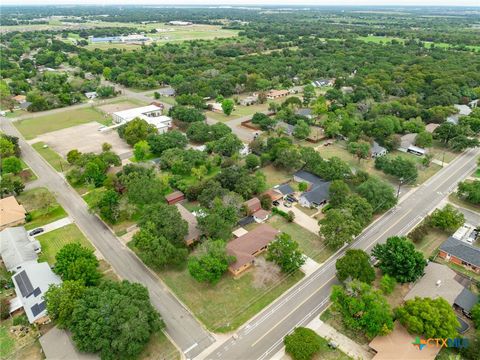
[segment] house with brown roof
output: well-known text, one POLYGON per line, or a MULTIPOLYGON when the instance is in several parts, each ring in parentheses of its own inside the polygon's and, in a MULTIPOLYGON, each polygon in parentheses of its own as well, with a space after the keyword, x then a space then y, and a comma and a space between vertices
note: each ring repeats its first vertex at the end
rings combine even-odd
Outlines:
POLYGON ((277 201, 283 198, 283 194, 276 189, 269 189, 262 194, 263 195, 267 195, 271 200, 272 201, 277 201))
POLYGON ((270 243, 276 238, 280 231, 267 224, 262 224, 246 234, 232 240, 227 243, 226 248, 228 254, 235 257, 236 261, 229 266, 229 270, 234 276, 238 275, 253 265, 255 257, 265 251, 270 243))
POLYGON ((185 207, 178 203, 175 205, 179 211, 179 212, 182 217, 182 219, 186 221, 188 225, 188 232, 184 239, 186 245, 188 246, 199 240, 201 235, 201 232, 198 227, 198 222, 196 217, 189 211, 185 207))
POLYGON ((287 90, 271 90, 267 93, 266 98, 272 100, 287 96, 289 95, 289 91, 287 90))
POLYGON ((250 215, 251 215, 261 209, 261 204, 260 200, 256 197, 254 197, 244 202, 244 206, 246 207, 247 214, 250 215))
POLYGON ((24 207, 18 203, 14 196, 10 196, 0 200, 0 231, 8 227, 12 227, 20 225, 25 223, 25 219, 26 211, 24 207))
POLYGON ((13 97, 13 101, 14 100, 18 103, 20 104, 24 102, 26 102, 26 96, 24 95, 17 95, 13 97))
POLYGON ((262 223, 266 221, 270 216, 270 212, 266 210, 262 209, 260 209, 252 214, 253 217, 256 223, 262 223))
POLYGON ((169 205, 175 204, 185 199, 185 196, 183 192, 179 191, 175 191, 165 196, 165 199, 169 205))

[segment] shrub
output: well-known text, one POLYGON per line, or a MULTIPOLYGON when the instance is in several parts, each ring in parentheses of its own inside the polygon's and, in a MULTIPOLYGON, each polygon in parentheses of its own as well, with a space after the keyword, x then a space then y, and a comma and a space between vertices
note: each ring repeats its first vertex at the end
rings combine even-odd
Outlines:
POLYGON ((285 337, 284 342, 286 348, 286 352, 295 360, 308 360, 312 359, 315 354, 321 349, 322 345, 322 339, 316 332, 312 330, 307 328, 300 327, 295 329, 293 333, 285 337))
POLYGON ((386 274, 384 275, 383 275, 380 281, 380 289, 381 289, 383 293, 387 295, 392 293, 396 285, 396 281, 395 278, 392 277, 387 274, 386 274))

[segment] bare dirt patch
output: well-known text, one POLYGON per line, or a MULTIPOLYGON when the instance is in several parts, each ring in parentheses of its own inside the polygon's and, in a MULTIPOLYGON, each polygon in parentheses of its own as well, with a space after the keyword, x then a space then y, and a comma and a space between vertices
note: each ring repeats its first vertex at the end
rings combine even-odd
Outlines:
POLYGON ((38 136, 35 141, 42 141, 55 151, 65 158, 67 153, 72 149, 76 149, 82 152, 92 152, 97 153, 101 152, 103 143, 108 143, 112 145, 112 150, 119 155, 122 159, 130 157, 132 153, 131 147, 119 137, 115 130, 102 132, 98 131, 100 124, 96 122, 88 123, 60 130, 55 131, 38 136))
POLYGON ((129 101, 124 101, 126 102, 120 102, 116 103, 106 104, 99 106, 96 108, 98 109, 105 113, 109 114, 120 111, 131 109, 140 106, 129 101))

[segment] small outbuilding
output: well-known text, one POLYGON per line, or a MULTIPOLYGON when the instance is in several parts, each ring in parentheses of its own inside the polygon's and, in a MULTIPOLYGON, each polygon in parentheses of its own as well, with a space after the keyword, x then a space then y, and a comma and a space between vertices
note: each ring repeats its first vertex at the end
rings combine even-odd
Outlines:
POLYGON ((175 191, 165 196, 165 198, 166 200, 169 205, 172 205, 184 200, 185 198, 185 196, 183 192, 179 191, 175 191))

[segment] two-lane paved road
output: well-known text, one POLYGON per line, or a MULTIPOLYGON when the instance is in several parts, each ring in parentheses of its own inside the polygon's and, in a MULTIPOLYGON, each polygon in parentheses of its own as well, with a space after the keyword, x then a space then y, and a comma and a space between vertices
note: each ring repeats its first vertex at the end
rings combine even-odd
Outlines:
POLYGON ((209 346, 215 340, 173 295, 155 275, 127 248, 122 244, 100 220, 89 212, 86 204, 83 200, 58 173, 53 170, 46 162, 30 145, 26 143, 21 135, 8 119, 0 118, 2 132, 19 137, 22 150, 22 157, 39 178, 38 185, 46 187, 54 193, 59 203, 63 206, 70 216, 112 266, 118 275, 124 279, 143 284, 148 288, 152 303, 158 310, 166 324, 166 331, 179 347, 188 357, 193 357, 209 346))
MULTIPOLYGON (((202 354, 202 358, 231 360, 258 359, 262 360, 271 358, 283 345, 283 338, 296 327, 304 325, 320 314, 328 304, 331 288, 337 281, 335 274, 335 261, 343 255, 346 249, 342 249, 319 269, 280 298, 258 316, 239 330, 236 335, 225 342, 207 355, 202 354)), ((476 158, 480 153, 480 149, 472 149, 462 155, 400 202, 398 206, 391 210, 365 230, 354 242, 351 247, 370 251, 374 244, 385 242, 388 237, 396 235, 405 235, 412 229, 450 193, 455 189, 457 184, 469 175, 476 167, 476 158)))

